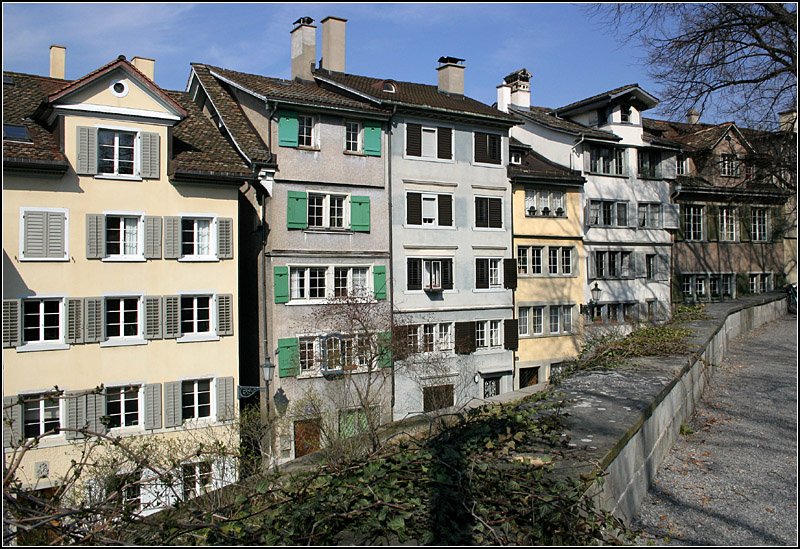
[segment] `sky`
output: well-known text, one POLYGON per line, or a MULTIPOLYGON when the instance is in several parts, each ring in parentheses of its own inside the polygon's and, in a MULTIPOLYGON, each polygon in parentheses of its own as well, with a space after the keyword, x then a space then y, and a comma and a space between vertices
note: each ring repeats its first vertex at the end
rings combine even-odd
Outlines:
MULTIPOLYGON (((321 55, 321 20, 328 16, 346 18, 346 73, 436 85, 439 56, 465 58, 465 95, 491 105, 497 98, 496 88, 507 74, 524 67, 531 73, 532 105, 555 108, 623 85, 636 83, 658 98, 659 87, 647 78, 642 52, 622 45, 620 34, 586 13, 590 4, 542 3, 327 3, 10 3, 3 3, 3 70, 42 75, 49 74, 49 48, 53 43, 66 47, 66 79, 76 79, 124 54, 129 60, 136 56, 155 59, 155 82, 164 89, 185 90, 192 61, 275 78, 290 78, 290 32, 297 18, 308 16, 316 20, 318 59, 321 55)), ((659 117, 655 110, 647 115, 659 117)))

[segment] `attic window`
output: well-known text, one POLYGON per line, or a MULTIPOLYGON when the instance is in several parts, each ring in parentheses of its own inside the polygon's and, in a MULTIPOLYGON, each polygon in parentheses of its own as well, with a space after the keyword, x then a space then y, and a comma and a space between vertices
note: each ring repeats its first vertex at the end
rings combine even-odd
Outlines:
POLYGON ((12 86, 15 84, 13 77, 9 75, 3 75, 3 85, 7 85, 12 86))
POLYGON ((123 81, 116 81, 111 85, 110 89, 113 95, 117 97, 125 97, 128 93, 128 88, 127 84, 123 81))
POLYGON ((396 92, 396 88, 394 84, 390 82, 384 82, 383 85, 383 91, 389 93, 394 93, 396 92))
POLYGON ((3 124, 3 139, 6 140, 26 142, 32 142, 27 127, 21 125, 3 124))
POLYGON ((512 151, 510 154, 510 161, 512 164, 516 164, 518 165, 522 163, 522 153, 518 151, 512 151))

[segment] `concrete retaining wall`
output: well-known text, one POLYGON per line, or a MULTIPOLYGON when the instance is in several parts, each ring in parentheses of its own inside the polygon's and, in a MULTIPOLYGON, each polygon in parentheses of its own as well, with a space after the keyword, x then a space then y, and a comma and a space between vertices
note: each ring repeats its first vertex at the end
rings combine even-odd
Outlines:
POLYGON ((627 522, 636 515, 659 466, 671 448, 680 430, 680 426, 691 418, 706 386, 710 381, 715 368, 725 357, 729 341, 785 314, 787 310, 786 297, 758 305, 751 305, 729 311, 718 327, 700 347, 700 352, 691 358, 675 380, 666 386, 653 403, 644 413, 641 420, 626 433, 627 443, 615 445, 618 449, 604 459, 606 476, 596 488, 595 499, 600 508, 610 511, 627 522))

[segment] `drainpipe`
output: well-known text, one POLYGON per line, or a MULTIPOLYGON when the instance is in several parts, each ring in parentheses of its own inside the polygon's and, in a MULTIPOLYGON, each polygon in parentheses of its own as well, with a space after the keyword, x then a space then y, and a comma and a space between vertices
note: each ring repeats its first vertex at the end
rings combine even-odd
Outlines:
MULTIPOLYGON (((389 230, 389 279, 391 289, 389 297, 390 313, 391 343, 394 339, 394 282, 393 275, 394 271, 393 267, 394 263, 393 242, 392 172, 392 140, 393 134, 392 127, 397 108, 395 104, 392 109, 392 113, 387 124, 387 182, 389 230)), ((392 364, 391 387, 391 400, 392 418, 394 421, 395 398, 395 371, 394 360, 392 364)))

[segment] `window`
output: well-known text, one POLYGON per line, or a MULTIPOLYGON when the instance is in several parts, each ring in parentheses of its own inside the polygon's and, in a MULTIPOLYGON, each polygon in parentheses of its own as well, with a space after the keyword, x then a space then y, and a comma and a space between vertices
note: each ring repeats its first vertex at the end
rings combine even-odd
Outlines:
POLYGON ((655 266, 656 258, 656 254, 646 254, 645 257, 646 279, 651 280, 655 279, 655 272, 656 264, 655 266))
POLYGON ((181 296, 180 300, 181 306, 181 332, 184 336, 210 334, 213 330, 211 319, 211 296, 181 296))
MULTIPOLYGON (((572 275, 573 247, 552 247, 548 247, 548 274, 553 275, 572 275)), ((538 250, 541 252, 541 249, 535 249, 538 250)))
POLYGON ((542 273, 543 260, 542 256, 544 248, 540 247, 523 247, 521 245, 518 249, 518 274, 533 275, 541 275, 542 273))
POLYGON ((299 338, 299 360, 301 373, 313 370, 315 366, 315 338, 299 338))
POLYGON ((306 267, 302 268, 290 268, 290 300, 296 300, 323 299, 326 297, 326 284, 327 268, 323 267, 306 267))
POLYGON ((440 127, 424 127, 418 124, 407 123, 406 126, 406 156, 422 158, 448 160, 452 160, 453 138, 453 132, 452 128, 440 127))
POLYGON ((490 377, 483 379, 483 388, 484 398, 490 398, 496 396, 500 394, 500 377, 490 377))
POLYGON ((549 332, 552 334, 558 334, 561 330, 561 319, 560 308, 556 306, 551 306, 549 309, 549 332))
POLYGON ((111 387, 106 388, 106 408, 105 415, 107 428, 131 427, 139 425, 139 402, 140 386, 136 385, 131 386, 111 387))
POLYGON ((543 325, 544 319, 544 307, 531 307, 531 321, 532 333, 536 335, 540 335, 544 333, 543 325))
POLYGON ((45 209, 35 210, 21 207, 20 238, 19 245, 20 259, 29 260, 57 260, 64 261, 69 260, 68 245, 68 209, 45 209))
POLYGON ((510 154, 510 162, 511 164, 520 165, 522 162, 522 153, 518 151, 512 151, 510 154))
POLYGON ((622 123, 630 123, 631 119, 631 107, 626 105, 622 105, 620 109, 620 119, 622 123))
POLYGON ((186 500, 202 495, 210 489, 212 485, 212 465, 210 461, 203 461, 197 463, 181 465, 181 473, 183 492, 183 499, 186 500))
POLYGON ((140 321, 140 297, 125 297, 123 298, 106 298, 105 302, 106 310, 106 336, 108 339, 117 338, 137 338, 141 336, 140 321))
POLYGON ((453 289, 453 258, 432 259, 410 258, 407 261, 407 290, 419 290, 432 291, 449 290, 453 289))
POLYGON ((559 266, 559 248, 550 247, 548 250, 548 270, 549 274, 558 274, 559 266))
POLYGON ((186 258, 197 257, 213 257, 215 254, 212 242, 212 219, 208 218, 193 218, 185 217, 181 219, 181 250, 182 256, 186 258))
POLYGON ((719 238, 723 241, 735 241, 737 237, 737 224, 736 207, 719 207, 719 238))
POLYGON ((479 132, 474 132, 474 161, 478 163, 501 164, 501 136, 496 134, 490 134, 479 132))
POLYGON ((528 275, 529 270, 529 253, 528 255, 529 247, 517 247, 517 270, 518 274, 528 275))
POLYGON ((211 379, 199 380, 183 381, 181 385, 182 401, 182 420, 202 418, 211 416, 211 379))
POLYGON ((23 329, 22 338, 24 343, 61 342, 63 338, 62 331, 62 299, 27 299, 22 301, 23 329))
POLYGON ((503 228, 502 215, 502 199, 498 198, 475 197, 475 227, 482 228, 503 228))
POLYGON ((676 160, 676 175, 681 176, 687 175, 687 160, 685 156, 681 155, 677 155, 676 160))
POLYGON ((345 123, 345 150, 349 152, 361 152, 361 125, 359 122, 347 121, 345 123))
POLYGON ((31 141, 30 135, 27 127, 21 125, 5 124, 3 126, 3 139, 11 141, 26 142, 30 143, 31 141))
POLYGON ((307 219, 309 228, 326 228, 341 229, 349 225, 345 215, 346 211, 347 196, 343 195, 308 193, 308 215, 307 219))
POLYGON ((449 194, 423 193, 410 192, 406 194, 406 224, 412 226, 422 226, 433 227, 442 226, 453 227, 453 197, 449 194))
POLYGON ((656 150, 640 149, 638 151, 638 172, 640 178, 660 178, 661 176, 660 164, 661 160, 661 152, 656 150))
POLYGON ((740 174, 740 165, 736 155, 732 154, 721 154, 720 175, 728 177, 738 177, 740 174))
POLYGON ((706 295, 706 277, 695 277, 695 293, 696 297, 700 298, 704 298, 706 295))
POLYGON ((453 385, 438 385, 440 386, 423 387, 423 412, 429 412, 453 406, 454 404, 454 389, 453 385))
POLYGON ((621 148, 597 147, 591 147, 588 152, 589 156, 589 172, 607 175, 626 175, 627 172, 625 158, 625 149, 621 148))
POLYGON ((703 240, 703 206, 683 206, 684 220, 684 236, 686 240, 695 241, 703 240))
POLYGON ((661 224, 661 204, 657 203, 638 203, 638 227, 643 228, 660 228, 661 224))
POLYGON ((97 131, 98 147, 98 172, 107 175, 135 175, 135 149, 136 133, 122 131, 101 129, 97 131))
POLYGON ((757 208, 755 207, 751 209, 751 237, 753 241, 767 241, 767 208, 757 208))
POLYGON ((630 278, 634 276, 633 253, 628 251, 597 251, 594 253, 595 261, 595 278, 599 279, 622 278, 630 278))
POLYGON ((501 320, 489 320, 487 321, 477 321, 475 324, 475 341, 477 349, 493 349, 501 347, 502 343, 501 338, 501 320))
POLYGON ((105 237, 106 243, 106 256, 111 257, 141 257, 143 254, 142 235, 143 237, 143 220, 142 216, 119 215, 107 215, 105 219, 106 231, 105 237))
POLYGON ((423 287, 427 290, 437 290, 442 289, 442 262, 438 260, 427 260, 423 262, 423 287))
POLYGON ((527 217, 542 216, 557 216, 561 217, 566 215, 564 200, 564 192, 555 190, 530 189, 526 189, 525 196, 525 214, 527 217))
POLYGON ((520 307, 518 311, 518 336, 526 336, 530 335, 530 307, 520 307))
POLYGON ((603 201, 591 200, 589 212, 589 225, 596 226, 613 226, 628 227, 628 202, 603 201))
POLYGON ((310 148, 314 146, 314 127, 315 125, 313 116, 299 115, 298 118, 298 146, 310 148))
POLYGON ((369 269, 366 267, 358 267, 338 268, 334 268, 334 295, 339 298, 350 297, 367 297, 369 292, 368 283, 368 273, 369 269))
POLYGON ((771 273, 749 273, 749 288, 751 293, 762 293, 772 291, 772 277, 771 273))
POLYGON ((501 259, 497 258, 478 258, 476 261, 476 289, 497 289, 502 288, 501 277, 501 259))
POLYGON ((23 398, 23 426, 25 438, 33 438, 50 434, 56 434, 60 427, 60 406, 59 397, 53 393, 45 394, 25 395, 23 398))

